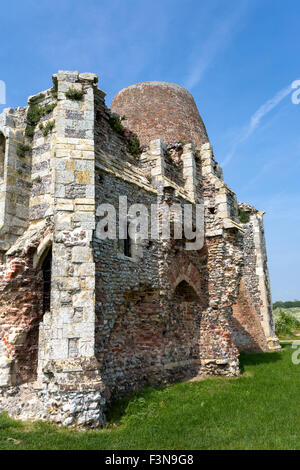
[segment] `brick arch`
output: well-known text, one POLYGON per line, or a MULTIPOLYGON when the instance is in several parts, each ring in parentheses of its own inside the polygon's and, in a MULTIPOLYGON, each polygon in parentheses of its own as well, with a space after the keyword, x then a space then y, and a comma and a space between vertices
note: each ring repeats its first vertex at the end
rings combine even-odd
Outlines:
POLYGON ((196 293, 201 299, 203 292, 203 278, 201 274, 195 266, 188 260, 184 256, 178 257, 178 262, 172 266, 167 274, 167 276, 175 292, 176 287, 181 283, 179 282, 185 281, 192 286, 196 293))
POLYGON ((177 286, 174 292, 175 299, 180 302, 197 302, 199 301, 199 297, 196 292, 194 288, 185 280, 182 280, 177 286))

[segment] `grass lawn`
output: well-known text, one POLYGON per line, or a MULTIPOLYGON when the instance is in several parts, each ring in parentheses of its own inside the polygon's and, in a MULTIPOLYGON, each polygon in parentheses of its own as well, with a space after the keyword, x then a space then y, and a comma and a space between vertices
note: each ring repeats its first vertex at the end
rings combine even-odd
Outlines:
POLYGON ((299 393, 300 373, 300 365, 293 365, 291 355, 295 350, 286 345, 281 352, 242 355, 241 359, 243 374, 240 378, 224 379, 208 379, 197 382, 186 382, 158 389, 148 389, 113 405, 109 417, 110 423, 105 430, 79 432, 56 427, 45 423, 27 423, 10 420, 5 414, 0 415, 0 449, 180 449, 300 449, 300 397, 299 393))

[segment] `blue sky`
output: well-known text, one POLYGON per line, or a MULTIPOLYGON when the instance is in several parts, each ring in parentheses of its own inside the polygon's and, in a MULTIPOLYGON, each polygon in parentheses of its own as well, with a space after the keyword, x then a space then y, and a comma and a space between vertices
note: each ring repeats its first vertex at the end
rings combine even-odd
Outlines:
POLYGON ((106 92, 108 106, 116 92, 127 85, 148 80, 165 80, 183 85, 192 92, 214 148, 216 158, 224 167, 224 179, 236 192, 239 199, 266 211, 265 224, 273 300, 300 299, 299 277, 300 273, 300 180, 300 105, 293 104, 289 87, 294 80, 300 79, 299 51, 300 47, 300 2, 296 0, 132 0, 38 1, 16 0, 2 5, 0 64, 0 80, 5 81, 7 89, 7 106, 24 106, 28 96, 51 86, 51 75, 60 69, 96 72, 99 76, 99 87, 106 92))

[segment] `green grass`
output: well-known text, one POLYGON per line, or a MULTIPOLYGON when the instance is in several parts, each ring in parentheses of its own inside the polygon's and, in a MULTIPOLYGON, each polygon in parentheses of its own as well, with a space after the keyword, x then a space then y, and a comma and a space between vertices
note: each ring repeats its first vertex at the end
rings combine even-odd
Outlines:
POLYGON ((300 365, 293 365, 291 356, 294 351, 290 346, 284 346, 283 351, 265 354, 252 354, 242 355, 241 359, 243 374, 240 378, 224 379, 218 378, 208 379, 197 382, 186 382, 158 389, 148 389, 134 396, 124 399, 113 406, 109 415, 110 423, 105 430, 79 432, 56 427, 45 423, 23 423, 11 420, 4 414, 0 415, 0 449, 172 449, 300 449, 299 427, 300 423, 299 389, 300 365))

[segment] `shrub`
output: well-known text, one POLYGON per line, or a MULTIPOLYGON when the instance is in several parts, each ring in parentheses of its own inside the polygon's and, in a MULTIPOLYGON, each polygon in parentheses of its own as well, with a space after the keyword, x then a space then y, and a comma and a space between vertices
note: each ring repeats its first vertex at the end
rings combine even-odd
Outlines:
POLYGON ((42 115, 42 107, 36 104, 31 104, 27 112, 27 121, 30 126, 35 126, 38 122, 40 119, 42 115))
POLYGON ((137 136, 135 134, 129 141, 127 146, 128 150, 129 153, 135 157, 138 157, 140 154, 141 153, 140 142, 137 136))
POLYGON ((275 330, 277 335, 293 335, 293 329, 300 329, 300 321, 299 321, 290 313, 280 310, 278 314, 275 317, 275 330))
POLYGON ((84 93, 82 90, 78 90, 70 88, 66 91, 66 93, 65 94, 67 98, 73 100, 80 101, 83 99, 84 93))
POLYGON ((30 138, 32 138, 34 136, 34 132, 35 130, 34 126, 28 125, 25 130, 25 135, 30 138))
POLYGON ((123 135, 124 131, 124 128, 121 121, 124 120, 117 114, 115 113, 111 115, 109 119, 109 123, 112 129, 116 132, 121 135, 123 135))
POLYGON ((57 104, 55 101, 54 103, 48 104, 44 106, 43 111, 42 109, 43 115, 44 115, 48 114, 53 111, 57 104))
POLYGON ((278 301, 273 304, 273 307, 274 309, 279 308, 300 308, 300 301, 298 300, 294 300, 296 301, 285 301, 287 302, 278 301))
POLYGON ((19 143, 17 147, 17 151, 16 152, 18 157, 20 158, 24 158, 26 156, 26 152, 30 151, 31 149, 31 147, 27 145, 20 143, 19 143))
POLYGON ((44 137, 46 137, 51 130, 55 127, 55 122, 53 119, 52 121, 48 121, 46 125, 44 127, 44 125, 42 122, 39 126, 40 130, 41 130, 44 137))
MULTIPOLYGON (((31 100, 30 105, 27 112, 27 126, 25 130, 25 135, 28 137, 32 138, 34 135, 35 127, 41 118, 42 117, 49 113, 53 111, 56 106, 56 102, 47 104, 44 106, 37 105, 36 102, 31 100)), ((47 132, 48 133, 51 128, 49 128, 47 132)), ((41 127, 40 125, 40 129, 42 129, 41 127)))
POLYGON ((57 82, 55 82, 51 90, 51 95, 52 93, 53 98, 57 100, 58 90, 58 86, 57 82))

